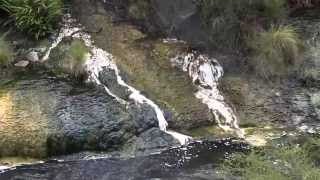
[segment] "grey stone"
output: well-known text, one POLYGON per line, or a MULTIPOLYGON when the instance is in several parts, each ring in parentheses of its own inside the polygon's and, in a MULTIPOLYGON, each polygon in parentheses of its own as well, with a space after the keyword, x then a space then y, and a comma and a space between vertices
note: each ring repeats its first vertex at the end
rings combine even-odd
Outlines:
MULTIPOLYGON (((109 151, 118 150, 129 141, 135 143, 132 139, 139 136, 150 129, 154 128, 158 129, 158 121, 154 109, 146 104, 137 104, 133 102, 125 105, 120 103, 112 97, 107 94, 103 88, 74 87, 66 81, 61 81, 48 78, 40 73, 30 79, 25 79, 17 80, 14 90, 11 91, 12 99, 12 108, 15 111, 6 110, 7 114, 4 121, 10 119, 11 124, 6 124, 0 128, 0 135, 3 141, 0 142, 0 155, 7 156, 23 155, 37 157, 43 157, 47 155, 60 155, 89 150, 98 151, 109 151), (27 126, 32 124, 32 129, 27 126), (20 132, 18 135, 12 132, 20 132)), ((169 139, 167 134, 160 132, 152 137, 160 138, 163 145, 163 141, 168 140, 168 146, 173 139, 169 139)), ((1 101, 0 107, 6 106, 1 101)))
POLYGON ((315 93, 311 95, 311 102, 314 109, 317 115, 318 119, 320 119, 320 93, 315 93))
POLYGON ((39 57, 38 52, 32 51, 30 52, 26 55, 27 60, 31 61, 32 62, 38 62, 39 61, 39 57))
POLYGON ((14 65, 17 67, 27 67, 29 65, 29 61, 26 61, 22 60, 24 61, 20 61, 14 65))

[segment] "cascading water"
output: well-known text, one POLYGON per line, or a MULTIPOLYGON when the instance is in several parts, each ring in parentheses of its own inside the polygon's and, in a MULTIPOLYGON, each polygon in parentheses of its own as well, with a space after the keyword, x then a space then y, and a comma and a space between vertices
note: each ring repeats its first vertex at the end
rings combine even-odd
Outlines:
POLYGON ((195 53, 190 53, 186 55, 179 55, 176 57, 171 59, 172 64, 177 67, 181 68, 183 71, 188 72, 189 76, 192 78, 192 82, 198 87, 198 91, 194 95, 205 104, 206 104, 215 117, 216 120, 220 128, 227 131, 235 131, 238 136, 242 138, 244 137, 244 132, 239 127, 237 118, 232 109, 225 103, 224 98, 221 94, 218 88, 218 81, 224 75, 223 69, 217 60, 208 57, 203 55, 196 56, 195 53))
POLYGON ((128 104, 127 101, 117 96, 104 85, 103 85, 99 79, 99 74, 105 69, 113 70, 115 72, 117 83, 123 87, 127 88, 131 93, 129 97, 130 99, 134 100, 135 103, 140 104, 146 103, 147 104, 154 109, 157 117, 160 129, 165 132, 171 135, 178 140, 181 144, 185 144, 192 139, 191 137, 172 131, 167 130, 168 124, 161 109, 151 100, 144 96, 137 90, 129 85, 121 78, 120 73, 116 65, 113 61, 112 55, 105 51, 101 49, 94 46, 89 34, 84 32, 80 25, 75 25, 75 21, 70 15, 66 15, 63 19, 63 25, 57 38, 49 48, 42 61, 48 60, 51 50, 55 48, 62 41, 64 37, 73 37, 81 39, 85 42, 86 46, 90 48, 90 52, 87 56, 86 64, 86 69, 89 75, 89 81, 96 83, 98 85, 102 85, 105 89, 108 94, 113 97, 121 103, 128 104))

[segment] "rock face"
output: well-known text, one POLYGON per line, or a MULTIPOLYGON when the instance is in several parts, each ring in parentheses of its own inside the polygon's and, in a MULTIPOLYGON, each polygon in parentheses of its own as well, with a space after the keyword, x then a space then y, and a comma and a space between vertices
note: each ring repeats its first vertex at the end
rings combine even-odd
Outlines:
POLYGON ((320 118, 320 93, 316 92, 316 93, 311 94, 311 102, 313 107, 314 107, 318 117, 319 120, 320 118))
POLYGON ((30 52, 26 55, 26 57, 27 59, 32 62, 38 62, 39 61, 39 57, 38 52, 32 51, 30 52))
MULTIPOLYGON (((13 82, 10 78, 3 83, 9 82, 14 83, 1 90, 0 103, 1 110, 0 147, 0 156, 19 156, 44 157, 51 155, 67 154, 84 150, 97 150, 108 151, 120 149, 125 144, 130 141, 130 144, 134 144, 137 138, 143 133, 152 128, 158 128, 158 123, 156 115, 154 111, 151 107, 144 105, 129 104, 128 106, 121 104, 105 93, 103 89, 90 88, 82 85, 77 85, 70 82, 45 75, 35 73, 30 77, 31 72, 27 72, 23 79, 13 82)), ((173 138, 160 131, 150 137, 157 141, 167 141, 161 144, 148 140, 139 140, 139 145, 156 148, 162 146, 173 145, 177 143, 173 138)), ((19 77, 24 76, 19 73, 19 77)))
MULTIPOLYGON (((271 126, 275 128, 289 129, 294 130, 298 129, 312 133, 319 133, 320 131, 317 100, 319 89, 320 66, 319 55, 319 35, 320 19, 319 15, 309 14, 313 12, 304 12, 304 16, 290 18, 290 23, 294 25, 299 32, 306 45, 306 49, 299 65, 298 73, 293 77, 288 77, 280 82, 265 81, 257 79, 254 75, 246 72, 241 73, 236 71, 232 72, 234 66, 225 66, 228 72, 223 80, 223 91, 229 99, 234 105, 237 110, 242 127, 271 126)), ((240 69, 244 67, 239 66, 240 69)), ((237 59, 232 60, 236 61, 237 59)))
MULTIPOLYGON (((187 74, 178 71, 172 65, 170 61, 170 57, 174 57, 181 51, 185 52, 189 47, 181 42, 163 42, 161 39, 153 40, 144 39, 148 36, 141 32, 137 27, 123 23, 117 24, 112 22, 115 18, 111 12, 105 10, 103 4, 99 2, 86 1, 73 0, 74 16, 78 18, 82 24, 90 29, 103 29, 100 33, 91 33, 97 46, 104 49, 112 54, 117 65, 120 69, 125 80, 132 86, 139 90, 158 105, 165 111, 166 117, 169 124, 169 128, 184 132, 192 128, 201 126, 214 124, 214 118, 206 106, 198 99, 194 95, 196 88, 191 82, 187 74)), ((126 91, 119 89, 114 82, 111 76, 113 72, 108 72, 104 71, 100 80, 120 96, 125 97, 128 95, 126 91)), ((121 8, 121 2, 117 3, 121 8)), ((108 9, 108 4, 104 6, 108 9)))
POLYGON ((27 67, 29 65, 29 61, 20 61, 16 63, 15 66, 18 67, 27 67))
POLYGON ((134 1, 122 0, 112 0, 105 4, 106 8, 112 12, 114 12, 113 17, 116 21, 119 20, 129 19, 143 28, 147 32, 153 34, 163 34, 168 37, 174 37, 185 40, 191 43, 194 47, 205 48, 210 42, 210 38, 208 38, 208 33, 209 29, 203 25, 198 9, 197 1, 191 0, 149 0, 134 1), (131 9, 137 9, 136 13, 145 14, 144 16, 138 16, 138 18, 131 14, 131 9), (141 1, 148 8, 141 6, 141 1))
POLYGON ((202 21, 198 11, 198 9, 196 1, 188 0, 189 1, 183 0, 174 0, 176 1, 168 0, 151 0, 150 4, 153 10, 154 15, 155 19, 151 20, 155 23, 159 25, 162 30, 166 32, 167 35, 177 37, 186 41, 190 42, 192 45, 205 47, 209 43, 208 32, 207 34, 208 29, 205 28, 201 23, 202 21))

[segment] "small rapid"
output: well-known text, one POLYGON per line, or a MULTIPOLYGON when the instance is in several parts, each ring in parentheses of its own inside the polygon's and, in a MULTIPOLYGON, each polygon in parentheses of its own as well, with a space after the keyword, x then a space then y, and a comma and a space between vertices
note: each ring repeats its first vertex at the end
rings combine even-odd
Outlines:
POLYGON ((216 59, 210 58, 204 55, 198 55, 195 53, 190 53, 185 55, 179 55, 171 59, 173 66, 177 67, 186 72, 187 72, 193 83, 197 86, 198 90, 195 94, 196 97, 202 101, 202 103, 206 104, 214 116, 217 123, 219 127, 226 131, 234 131, 240 138, 244 138, 244 134, 243 130, 239 127, 237 118, 233 110, 225 101, 223 96, 220 92, 218 88, 218 81, 224 75, 223 69, 216 59))
POLYGON ((87 47, 91 49, 89 54, 87 56, 85 67, 89 75, 88 81, 93 82, 98 85, 103 86, 105 90, 109 95, 113 97, 119 102, 123 104, 128 104, 128 102, 115 94, 106 86, 99 80, 99 75, 104 69, 108 69, 114 71, 116 76, 117 83, 121 86, 127 88, 130 92, 129 99, 133 100, 137 105, 142 104, 147 104, 154 109, 157 117, 160 130, 161 130, 171 135, 176 139, 183 145, 189 142, 192 138, 189 136, 184 135, 167 129, 168 124, 160 107, 151 100, 144 96, 137 90, 133 87, 129 85, 124 81, 120 75, 120 72, 113 60, 113 56, 109 53, 95 46, 89 34, 84 32, 84 31, 80 24, 76 24, 76 20, 72 19, 71 15, 65 15, 63 19, 63 24, 59 34, 57 38, 48 49, 46 53, 42 59, 44 61, 48 60, 51 50, 58 46, 59 43, 66 37, 72 37, 82 39, 87 47))

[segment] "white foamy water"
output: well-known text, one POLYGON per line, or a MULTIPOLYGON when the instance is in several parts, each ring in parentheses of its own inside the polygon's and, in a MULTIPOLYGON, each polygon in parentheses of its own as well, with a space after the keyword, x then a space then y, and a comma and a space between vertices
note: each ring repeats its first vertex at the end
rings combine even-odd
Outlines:
POLYGON ((70 37, 70 36, 82 39, 85 43, 87 47, 91 49, 89 54, 87 55, 87 59, 85 64, 87 72, 89 73, 89 80, 97 84, 103 86, 107 93, 121 103, 125 104, 129 103, 123 99, 117 96, 104 85, 103 85, 99 79, 99 75, 101 71, 105 68, 110 69, 114 71, 117 79, 117 83, 122 86, 129 89, 131 93, 129 97, 131 99, 138 104, 142 104, 145 103, 151 106, 155 111, 158 120, 159 128, 163 131, 171 135, 176 139, 182 144, 185 144, 193 138, 176 132, 166 130, 168 125, 168 124, 161 109, 151 100, 144 96, 137 90, 133 87, 127 84, 122 78, 120 74, 119 70, 114 62, 111 54, 95 46, 94 45, 89 34, 82 31, 81 25, 74 25, 76 21, 72 19, 70 15, 66 15, 64 18, 64 24, 57 38, 48 50, 42 60, 43 62, 49 58, 51 50, 58 46, 59 43, 66 37, 70 37))
POLYGON ((0 166, 0 171, 2 171, 10 168, 11 167, 5 166, 0 166))
POLYGON ((220 92, 218 88, 218 81, 224 75, 223 69, 217 60, 208 57, 203 55, 196 56, 193 52, 186 55, 180 55, 170 60, 174 66, 180 67, 184 71, 188 73, 194 84, 198 87, 198 91, 194 95, 203 102, 202 103, 206 104, 215 117, 219 127, 227 131, 234 131, 239 137, 244 138, 244 132, 239 127, 237 118, 232 108, 225 103, 224 98, 220 92))

